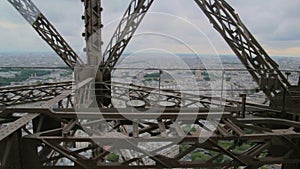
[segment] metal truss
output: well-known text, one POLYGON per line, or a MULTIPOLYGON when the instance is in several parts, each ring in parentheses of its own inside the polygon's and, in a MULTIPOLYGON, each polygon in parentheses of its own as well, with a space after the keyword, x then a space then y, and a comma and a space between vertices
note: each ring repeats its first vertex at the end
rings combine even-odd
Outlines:
POLYGON ((6 147, 0 156, 2 161, 1 168, 17 167, 20 165, 25 168, 61 168, 62 161, 69 161, 69 168, 115 168, 119 167, 126 168, 170 168, 183 167, 232 168, 240 166, 245 166, 249 168, 257 168, 266 164, 283 164, 287 166, 295 166, 299 161, 300 150, 298 146, 300 122, 271 118, 255 118, 248 114, 246 118, 238 118, 232 112, 254 112, 263 111, 273 113, 268 107, 249 105, 241 106, 240 102, 226 101, 225 107, 221 109, 208 102, 213 99, 208 97, 200 99, 193 95, 185 94, 182 101, 175 92, 162 91, 160 93, 150 88, 114 83, 110 83, 112 91, 112 100, 127 97, 140 95, 140 98, 147 98, 144 94, 154 94, 158 97, 162 96, 177 99, 182 107, 162 108, 151 109, 151 104, 147 107, 133 108, 93 108, 89 105, 93 91, 93 79, 89 78, 76 85, 73 91, 77 97, 72 97, 72 91, 67 91, 45 103, 41 107, 31 108, 6 108, 1 113, 0 146, 6 147), (47 130, 42 126, 49 126, 46 119, 50 119, 61 124, 47 130), (109 161, 113 153, 119 157, 114 162, 109 161), (13 148, 12 143, 20 147, 18 151, 12 152, 13 148), (147 147, 149 143, 160 145, 151 148, 147 147), (195 158, 195 153, 202 158, 195 158), (32 129, 32 123, 37 124, 32 129), (31 162, 33 158, 38 160, 31 162))
MULTIPOLYGON (((179 167, 190 168, 195 167, 214 168, 231 168, 242 166, 249 168, 257 168, 263 165, 280 163, 290 165, 299 162, 300 149, 297 145, 300 138, 299 130, 300 126, 299 122, 271 118, 267 119, 256 118, 238 119, 232 118, 231 113, 215 111, 211 114, 217 115, 222 112, 222 118, 207 118, 210 113, 200 112, 193 114, 194 110, 186 110, 184 119, 177 120, 179 115, 175 110, 165 110, 158 118, 156 113, 149 113, 145 115, 135 112, 131 109, 119 109, 119 113, 116 109, 104 109, 99 112, 74 112, 61 109, 37 108, 31 112, 39 112, 40 116, 45 115, 50 116, 61 123, 61 127, 46 131, 31 132, 30 126, 23 125, 25 122, 29 123, 32 119, 37 117, 37 113, 30 113, 19 118, 7 127, 1 128, 0 133, 15 128, 14 133, 2 140, 7 145, 5 150, 0 156, 2 160, 12 155, 10 144, 19 140, 20 154, 28 154, 23 159, 9 158, 6 163, 2 163, 2 168, 13 167, 21 163, 24 168, 62 168, 61 161, 70 161, 70 168, 115 168, 119 167, 126 168, 175 168, 179 167), (116 154, 118 158, 110 162, 110 154, 116 154), (101 127, 99 121, 107 124, 105 128, 101 127), (92 155, 93 151, 101 149, 96 155, 92 155), (158 144, 155 148, 146 144, 158 144), (203 158, 194 158, 195 154, 199 155, 203 158), (102 114, 104 118, 95 118, 102 114), (20 130, 26 134, 20 135, 20 130), (83 117, 76 120, 77 116, 83 117), (214 126, 214 130, 208 126, 214 126), (79 123, 85 121, 87 123, 79 123)), ((9 110, 11 112, 10 117, 14 117, 12 112, 29 112, 21 109, 9 110)))
POLYGON ((8 87, 0 88, 0 107, 6 107, 14 105, 22 104, 39 102, 49 100, 61 94, 65 91, 69 90, 71 91, 72 86, 72 82, 61 82, 59 83, 46 83, 38 85, 19 86, 13 87, 8 87))
POLYGON ((87 64, 91 66, 92 65, 97 66, 99 62, 99 58, 102 58, 101 53, 102 53, 101 48, 103 41, 102 43, 101 34, 101 28, 103 27, 101 19, 101 13, 103 9, 102 10, 101 4, 101 0, 83 0, 85 8, 85 13, 83 18, 85 22, 85 33, 83 34, 85 38, 86 42, 87 62, 87 64))
POLYGON ((31 0, 8 0, 17 10, 28 22, 29 24, 33 26, 33 27, 46 43, 56 52, 71 69, 75 69, 75 65, 82 66, 84 65, 80 58, 68 44, 48 20, 41 12, 31 0))
POLYGON ((107 106, 110 108, 115 108, 119 106, 113 103, 117 101, 120 101, 126 104, 126 102, 133 100, 141 100, 146 104, 142 107, 149 108, 156 105, 160 102, 168 102, 175 103, 170 107, 179 108, 194 108, 196 107, 203 111, 208 111, 215 108, 220 109, 227 109, 227 111, 232 112, 238 113, 237 116, 244 116, 243 114, 247 112, 253 112, 258 113, 262 116, 276 117, 278 113, 281 113, 281 110, 274 109, 266 105, 260 104, 250 103, 246 101, 246 95, 242 94, 240 100, 234 100, 219 96, 213 96, 208 93, 206 95, 196 94, 187 93, 168 89, 161 89, 125 83, 115 82, 104 82, 100 84, 103 84, 107 90, 111 90, 111 95, 103 95, 99 97, 102 97, 112 99, 114 102, 107 106), (153 97, 155 99, 149 99, 153 97), (236 110, 241 110, 240 112, 236 110))
MULTIPOLYGON (((43 131, 60 126, 60 123, 57 123, 57 117, 53 116, 53 112, 49 107, 54 107, 62 109, 67 109, 74 106, 73 101, 71 96, 72 90, 67 90, 58 96, 48 101, 41 106, 39 106, 40 111, 37 114, 37 110, 33 110, 32 108, 17 108, 5 109, 0 112, 0 149, 1 147, 0 156, 0 168, 6 169, 7 168, 25 168, 31 163, 29 159, 33 157, 34 150, 30 148, 34 146, 33 142, 27 142, 20 137, 24 134, 21 132, 29 133, 43 131), (17 112, 25 112, 21 114, 17 112), (13 117, 17 113, 17 117, 13 117), (28 127, 31 129, 27 129, 26 126, 28 127)), ((44 150, 44 155, 47 155, 49 150, 44 150)), ((43 154, 39 154, 42 156, 43 154)))
MULTIPOLYGON (((278 66, 268 55, 251 34, 235 12, 224 0, 194 0, 204 12, 215 28, 222 36, 249 71, 252 76, 264 91, 275 107, 248 103, 244 94, 239 101, 226 99, 221 96, 193 94, 170 90, 121 83, 111 82, 110 74, 151 5, 154 0, 132 0, 103 55, 103 61, 100 65, 102 79, 94 83, 95 79, 83 77, 77 85, 67 82, 5 88, 0 88, 0 168, 45 169, 73 168, 71 169, 115 168, 237 168, 241 166, 247 169, 255 169, 267 164, 282 164, 283 169, 299 169, 300 153, 300 136, 299 109, 296 109, 295 121, 281 119, 282 110, 277 108, 283 106, 285 101, 289 102, 294 100, 284 96, 284 91, 290 97, 293 88, 283 74, 279 71, 278 66), (25 107, 9 107, 13 105, 37 102, 44 101, 40 106, 25 107), (127 105, 132 101, 143 101, 143 106, 127 105), (159 102, 170 102, 171 106, 159 106, 159 102), (254 117, 258 113, 269 118, 254 117), (95 106, 95 98, 98 102, 95 106)), ((77 61, 82 66, 83 62, 63 39, 45 17, 30 0, 8 0, 35 29, 44 40, 53 48, 69 67, 74 68, 77 61)), ((85 8, 85 36, 87 43, 88 64, 92 67, 101 54, 101 5, 100 0, 84 0, 85 8)), ((299 101, 291 103, 296 106, 299 101)))
POLYGON ((254 71, 249 71, 254 79, 260 86, 264 91, 267 96, 271 101, 274 105, 275 98, 279 93, 277 92, 281 91, 282 92, 291 86, 285 77, 279 69, 279 67, 269 56, 266 52, 261 46, 243 23, 238 15, 235 11, 226 1, 222 0, 194 0, 208 18, 210 22, 213 26, 220 34, 228 44, 244 65, 248 69, 254 71))
MULTIPOLYGON (((128 44, 141 22, 154 0, 131 0, 129 6, 125 12, 109 43, 106 49, 103 54, 102 59, 100 62, 99 70, 97 73, 96 81, 100 82, 107 81, 111 81, 111 72, 114 67, 124 51, 128 44)), ((105 106, 111 104, 111 99, 102 100, 104 99, 99 97, 96 99, 105 106)), ((104 92, 100 90, 96 95, 110 95, 110 90, 106 93, 101 93, 104 92)), ((104 86, 100 85, 96 86, 96 88, 100 89, 104 89, 104 86)))
POLYGON ((122 18, 107 47, 103 54, 103 60, 101 64, 100 65, 100 71, 102 72, 103 76, 103 77, 108 76, 110 76, 106 74, 110 74, 112 70, 121 56, 126 47, 137 29, 148 10, 153 2, 153 0, 131 0, 130 4, 122 18))

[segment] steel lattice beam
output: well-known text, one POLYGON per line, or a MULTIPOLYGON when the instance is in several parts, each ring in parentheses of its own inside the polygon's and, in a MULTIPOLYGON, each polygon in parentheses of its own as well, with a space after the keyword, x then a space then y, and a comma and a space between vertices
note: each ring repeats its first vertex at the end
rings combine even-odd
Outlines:
POLYGON ((213 25, 214 28, 218 31, 241 61, 246 68, 254 71, 249 71, 254 79, 261 87, 269 99, 273 102, 276 95, 278 95, 278 89, 282 91, 286 88, 291 86, 285 77, 279 69, 279 66, 271 59, 267 53, 261 46, 243 23, 235 11, 228 3, 223 0, 195 0, 195 1, 205 14, 213 25))
POLYGON ((37 85, 20 86, 12 87, 8 87, 0 88, 0 107, 12 106, 13 105, 31 103, 49 100, 61 94, 66 90, 71 90, 72 86, 72 82, 61 82, 59 83, 48 83, 37 85))
POLYGON ((101 19, 101 13, 103 9, 102 10, 101 4, 101 0, 84 0, 85 11, 84 15, 85 27, 85 33, 83 34, 85 38, 86 42, 87 62, 88 65, 93 66, 97 66, 99 62, 99 58, 102 58, 101 53, 102 55, 101 46, 102 46, 101 29, 103 27, 101 19))
POLYGON ((48 20, 41 12, 31 0, 8 0, 17 10, 37 32, 48 45, 56 52, 71 69, 74 69, 76 65, 81 66, 85 65, 84 64, 80 58, 68 44, 48 20))
POLYGON ((153 2, 153 0, 132 0, 129 5, 119 24, 110 41, 103 55, 103 60, 101 64, 100 65, 100 71, 102 72, 103 76, 109 76, 110 73, 116 64, 118 60, 121 56, 126 47, 133 36, 134 34, 141 22, 153 2))

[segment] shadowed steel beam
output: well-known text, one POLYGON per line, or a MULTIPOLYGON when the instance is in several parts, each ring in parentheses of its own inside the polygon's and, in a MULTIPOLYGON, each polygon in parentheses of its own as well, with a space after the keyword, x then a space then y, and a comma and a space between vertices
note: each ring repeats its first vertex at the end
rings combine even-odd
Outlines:
POLYGON ((29 114, 25 115, 19 119, 9 125, 5 127, 0 129, 0 141, 1 141, 25 125, 30 121, 39 116, 39 114, 29 114))
POLYGON ((103 75, 103 77, 110 73, 116 64, 118 60, 121 56, 126 47, 133 36, 145 15, 153 2, 153 0, 132 0, 129 5, 119 24, 108 45, 103 55, 103 60, 101 64, 100 65, 100 69, 103 75))
POLYGON ((27 21, 36 31, 42 38, 63 60, 71 69, 74 69, 75 65, 78 65, 77 64, 82 66, 84 64, 79 57, 63 38, 54 27, 48 20, 35 5, 31 0, 8 0, 17 10, 27 21))
POLYGON ((235 11, 228 3, 223 0, 195 0, 195 1, 205 14, 213 25, 213 26, 221 35, 246 68, 254 71, 249 71, 252 76, 256 82, 260 85, 264 92, 271 101, 271 103, 274 99, 274 97, 278 94, 277 89, 287 88, 291 86, 288 81, 279 69, 279 67, 269 56, 254 37, 243 23, 235 11))

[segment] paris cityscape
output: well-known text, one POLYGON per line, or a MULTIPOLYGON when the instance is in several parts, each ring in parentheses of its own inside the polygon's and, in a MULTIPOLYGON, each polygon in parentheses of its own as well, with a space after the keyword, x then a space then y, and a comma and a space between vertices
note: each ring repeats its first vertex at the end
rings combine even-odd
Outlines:
MULTIPOLYGON (((151 60, 147 55, 148 61, 144 62, 143 54, 139 54, 138 56, 133 56, 129 54, 125 54, 124 58, 117 66, 113 74, 114 81, 120 82, 131 83, 134 78, 137 78, 138 74, 142 72, 142 77, 138 77, 134 83, 138 84, 142 81, 144 85, 158 88, 158 84, 159 78, 161 78, 161 88, 175 89, 177 87, 172 84, 172 80, 166 83, 163 77, 147 78, 145 76, 158 73, 160 69, 170 72, 174 76, 174 74, 184 74, 180 77, 173 77, 183 85, 188 80, 194 80, 198 87, 203 90, 211 87, 210 86, 209 82, 222 79, 226 84, 225 88, 229 90, 240 89, 240 92, 251 94, 257 93, 256 94, 252 101, 254 102, 258 99, 262 104, 266 98, 262 92, 258 93, 255 89, 259 89, 258 85, 254 82, 251 76, 238 59, 232 55, 210 56, 190 54, 174 54, 187 65, 182 68, 181 62, 174 63, 166 62, 169 58, 165 56, 160 58, 159 62, 155 63, 159 57, 165 54, 145 54, 148 55, 153 55, 151 60), (220 59, 220 69, 214 71, 209 69, 209 61, 217 59, 216 57, 220 59), (207 76, 203 75, 203 72, 210 72, 207 76), (218 78, 214 80, 214 74, 218 74, 218 78), (221 74, 224 70, 223 78, 221 74)), ((41 83, 50 83, 62 81, 74 80, 74 75, 54 53, 27 53, 23 54, 15 53, 0 53, 0 58, 3 60, 0 64, 0 86, 29 85, 41 83)), ((297 85, 299 81, 300 69, 300 57, 276 56, 272 58, 278 63, 281 70, 286 73, 287 72, 291 73, 289 77, 290 84, 297 85)), ((181 87, 184 89, 191 88, 187 86, 181 87)), ((226 97, 231 97, 235 94, 231 94, 226 97)), ((234 99, 239 99, 237 95, 234 99)))
POLYGON ((228 0, 202 0, 186 1, 166 0, 162 1, 146 0, 83 0, 79 1, 59 0, 44 1, 32 0, 5 0, 0 6, 0 169, 108 169, 123 168, 130 169, 150 168, 217 169, 300 169, 300 56, 299 11, 300 1, 265 0, 238 1, 228 0))
MULTIPOLYGON (((212 56, 185 54, 174 54, 186 64, 186 69, 181 69, 180 63, 172 63, 163 61, 160 59, 158 64, 156 55, 160 56, 164 54, 152 54, 153 59, 148 59, 147 64, 142 56, 134 56, 127 54, 119 64, 113 74, 113 81, 143 85, 156 88, 178 90, 178 84, 184 85, 189 80, 194 79, 201 94, 206 94, 210 91, 206 90, 211 88, 210 82, 215 81, 222 79, 226 84, 223 89, 229 89, 225 97, 228 99, 233 99, 240 100, 239 93, 243 92, 248 94, 248 98, 249 102, 267 104, 265 96, 263 92, 259 92, 258 86, 253 80, 248 72, 241 63, 235 56, 225 55, 219 56, 223 67, 219 70, 215 70, 210 73, 202 73, 209 72, 209 68, 206 71, 204 62, 207 63, 211 60, 215 60, 217 56, 212 56), (218 77, 223 70, 225 72, 223 77, 218 77), (168 72, 168 76, 164 75, 164 71, 168 72), (180 68, 177 70, 172 68, 174 67, 180 68), (163 72, 159 75, 161 68, 163 72), (181 74, 181 76, 176 75, 181 74)), ((74 75, 55 54, 47 53, 10 54, 5 53, 0 53, 0 59, 4 61, 0 65, 0 87, 24 85, 29 85, 74 80, 74 75)), ((290 72, 289 81, 293 84, 297 85, 300 74, 300 58, 296 57, 278 56, 273 58, 280 64, 280 68, 286 72, 290 72)), ((181 151, 182 147, 174 146, 165 153, 172 157, 177 151, 181 151)), ((161 143, 145 144, 142 147, 150 149, 161 146, 161 143)), ((67 159, 61 159, 58 164, 65 165, 71 165, 74 163, 67 159)), ((271 165, 264 168, 274 169, 281 168, 281 165, 271 165)), ((189 161, 198 158, 195 153, 191 156, 187 157, 189 161)), ((191 84, 185 86, 181 86, 181 90, 190 88, 191 84)), ((115 156, 110 156, 108 159, 114 161, 115 156)), ((90 152, 86 152, 85 156, 90 156, 90 152)), ((77 147, 83 146, 78 143, 77 147)), ((148 163, 152 162, 148 158, 148 163)), ((190 91, 192 94, 196 91, 190 91)), ((165 57, 167 61, 169 57, 165 57)), ((140 54, 143 55, 150 55, 148 54, 140 54)), ((189 92, 188 90, 183 92, 189 92)))

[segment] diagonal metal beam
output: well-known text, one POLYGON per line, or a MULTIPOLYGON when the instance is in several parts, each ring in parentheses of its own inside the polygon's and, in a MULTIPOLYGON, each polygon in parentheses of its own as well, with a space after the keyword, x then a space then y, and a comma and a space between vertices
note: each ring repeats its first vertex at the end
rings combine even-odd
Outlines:
POLYGON ((127 46, 141 22, 154 0, 132 0, 129 5, 119 24, 108 45, 103 55, 103 60, 101 64, 100 65, 100 71, 102 72, 103 76, 107 76, 107 74, 109 74, 116 64, 118 60, 127 46))
POLYGON ((56 52, 71 69, 74 69, 76 64, 77 65, 83 66, 84 64, 80 58, 68 44, 59 33, 55 28, 41 12, 34 3, 30 0, 8 0, 16 9, 36 31, 47 44, 56 52))
POLYGON ((247 69, 253 70, 249 72, 257 83, 258 83, 264 92, 271 101, 272 102, 274 98, 278 93, 277 89, 287 88, 291 86, 286 78, 279 69, 279 66, 273 61, 255 38, 243 23, 235 11, 226 1, 222 0, 195 0, 196 3, 201 9, 211 22, 213 26, 220 34, 247 69))
POLYGON ((63 149, 62 148, 61 146, 52 144, 51 142, 44 140, 43 141, 46 145, 50 147, 54 150, 58 152, 63 156, 69 159, 75 163, 86 169, 87 169, 91 168, 85 165, 85 164, 81 162, 75 157, 67 153, 70 153, 68 152, 63 149))
POLYGON ((26 115, 25 115, 19 119, 9 125, 5 127, 0 129, 0 141, 4 139, 19 129, 25 125, 30 121, 39 116, 39 114, 28 114, 26 115))

